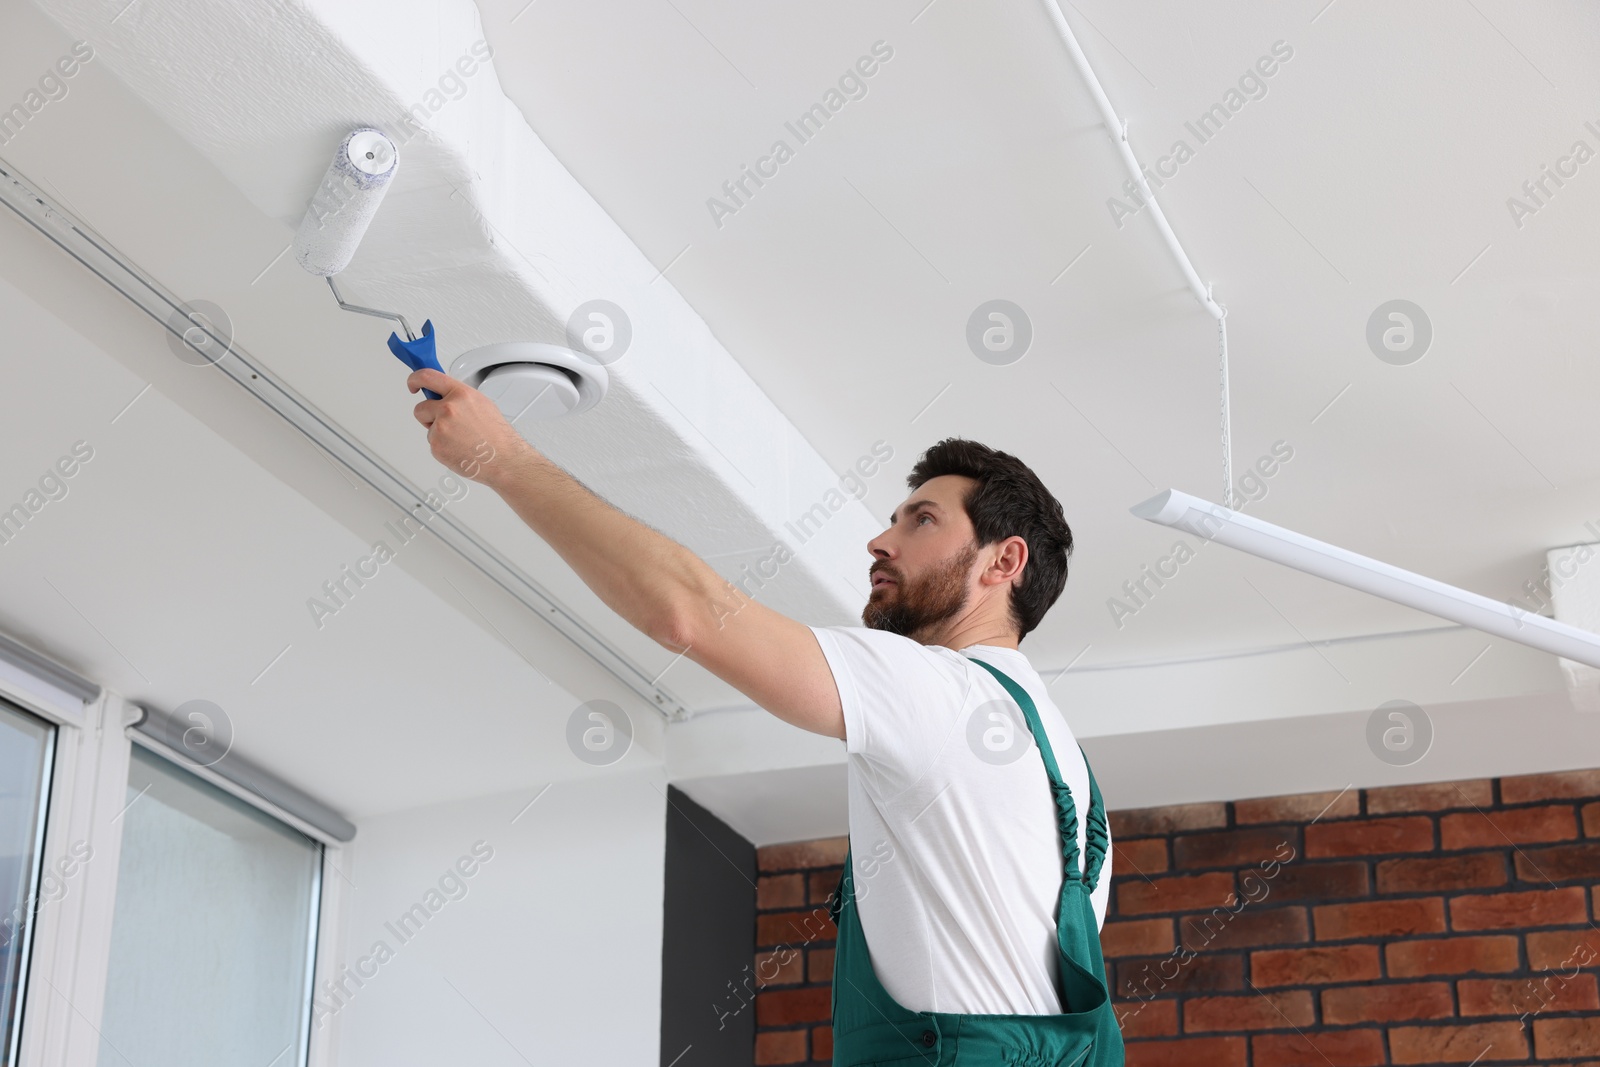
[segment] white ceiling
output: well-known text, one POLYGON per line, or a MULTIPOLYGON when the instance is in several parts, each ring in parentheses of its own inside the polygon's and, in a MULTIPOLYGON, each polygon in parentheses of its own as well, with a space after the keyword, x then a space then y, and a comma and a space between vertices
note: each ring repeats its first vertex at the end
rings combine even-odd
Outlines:
MULTIPOLYGON (((482 4, 506 90, 561 160, 657 263, 690 248, 667 275, 820 451, 841 468, 879 437, 893 442, 903 471, 922 447, 946 433, 971 434, 1028 459, 1063 499, 1078 538, 1077 568, 1064 604, 1028 644, 1036 663, 1061 667, 1092 642, 1086 663, 1275 644, 1295 634, 1239 581, 1249 561, 1220 559, 1179 592, 1187 601, 1114 631, 1103 602, 1172 542, 1170 532, 1130 520, 1126 507, 1171 485, 1215 499, 1220 495, 1216 336, 1144 216, 1116 228, 1105 205, 1126 177, 1044 11, 1034 2, 793 5, 737 17, 716 4, 642 4, 624 21, 585 5, 541 0, 508 26, 521 1, 482 4), (719 231, 703 203, 879 38, 896 51, 856 100, 719 231), (1022 305, 1036 325, 1033 351, 1010 368, 984 366, 964 346, 967 314, 997 295, 1022 305)), ((1235 471, 1284 440, 1296 451, 1255 513, 1327 540, 1503 598, 1537 573, 1545 548, 1587 538, 1581 522, 1600 516, 1600 454, 1577 446, 1600 369, 1591 356, 1600 320, 1593 238, 1600 225, 1600 195, 1584 172, 1519 233, 1503 201, 1580 137, 1599 83, 1600 9, 1573 5, 1351 4, 1299 3, 1068 5, 1065 10, 1143 159, 1153 161, 1207 107, 1279 39, 1295 54, 1162 192, 1167 216, 1229 315, 1235 471), (1380 363, 1363 343, 1369 312, 1396 296, 1420 303, 1436 325, 1432 351, 1410 368, 1380 363)), ((1426 625, 1422 615, 1268 568, 1261 589, 1309 637, 1426 625)), ((885 477, 868 500, 884 516, 904 487, 885 477)))
MULTIPOLYGON (((1342 640, 1438 627, 1436 619, 1222 549, 1209 548, 1120 629, 1106 603, 1176 540, 1126 510, 1163 487, 1220 497, 1216 334, 1144 214, 1116 226, 1106 205, 1126 177, 1062 44, 1038 4, 763 5, 412 0, 381 26, 362 28, 359 5, 305 4, 280 24, 326 29, 328 43, 291 62, 290 36, 241 64, 270 21, 220 15, 176 28, 158 10, 62 1, 0 14, 0 101, 17 100, 75 36, 96 40, 101 55, 1 153, 175 292, 224 304, 248 348, 418 485, 438 479, 378 325, 343 313, 280 252, 342 123, 384 120, 483 34, 511 119, 485 79, 441 112, 350 271, 363 299, 431 314, 456 347, 535 332, 592 290, 622 292, 671 342, 615 366, 616 393, 592 415, 535 431, 538 442, 602 493, 733 571, 878 440, 895 456, 773 602, 811 622, 848 623, 859 608, 866 539, 901 497, 918 451, 947 434, 972 436, 1022 456, 1061 497, 1079 543, 1066 596, 1023 648, 1052 685, 1117 806, 1600 763, 1600 722, 1561 713, 1555 660, 1472 632, 1342 640), (866 86, 720 229, 705 205, 851 66, 880 39, 894 50, 866 86), (1358 724, 1395 697, 1422 703, 1442 724, 1438 752, 1399 773, 1371 758, 1358 724), (1036 336, 1020 363, 991 367, 965 347, 968 314, 993 297, 1022 305, 1036 336), (1550 718, 1549 744, 1514 746, 1494 730, 1535 705, 1550 718), (1236 742, 1248 722, 1294 750, 1280 757, 1236 742), (470 184, 492 232, 450 202, 451 181, 470 184), (361 62, 320 62, 337 45, 361 62)), ((1280 39, 1294 55, 1161 192, 1167 216, 1228 315, 1236 475, 1281 439, 1295 449, 1253 514, 1502 600, 1539 573, 1546 548, 1593 539, 1600 459, 1585 448, 1600 336, 1600 162, 1587 165, 1519 230, 1504 201, 1598 125, 1600 12, 1580 5, 1296 3, 1065 5, 1063 11, 1148 164, 1280 39), (1370 312, 1394 297, 1418 302, 1435 324, 1433 348, 1410 367, 1380 362, 1363 341, 1370 312)), ((370 601, 310 632, 302 600, 373 537, 387 515, 250 397, 171 358, 161 332, 10 217, 0 220, 0 298, 14 340, 11 388, 30 397, 0 449, 0 502, 10 502, 79 437, 106 444, 63 499, 0 555, 0 625, 120 691, 168 708, 203 695, 235 715, 241 749, 354 816, 585 773, 560 742, 566 715, 583 698, 632 696, 445 550, 419 544, 370 601), (294 647, 258 684, 249 682, 287 643, 294 647)), ((806 737, 757 711, 729 711, 665 729, 635 704, 647 757, 759 842, 843 830, 836 743, 806 737)), ((740 695, 621 625, 487 490, 474 489, 459 516, 698 710, 739 707, 740 695)))

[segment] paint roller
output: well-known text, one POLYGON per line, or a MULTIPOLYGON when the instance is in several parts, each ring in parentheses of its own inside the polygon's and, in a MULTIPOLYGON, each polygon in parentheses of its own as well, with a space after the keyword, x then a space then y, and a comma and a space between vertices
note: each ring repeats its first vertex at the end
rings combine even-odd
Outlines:
MULTIPOLYGON (((293 245, 296 259, 310 274, 325 277, 337 303, 344 310, 397 321, 406 334, 405 341, 392 331, 388 340, 389 350, 413 371, 427 367, 440 371, 431 319, 423 323, 421 338, 415 335, 401 314, 350 304, 343 299, 333 278, 349 264, 398 168, 398 151, 393 142, 378 129, 362 126, 349 132, 342 140, 300 224, 293 245)), ((440 395, 424 388, 426 397, 437 400, 440 395)))

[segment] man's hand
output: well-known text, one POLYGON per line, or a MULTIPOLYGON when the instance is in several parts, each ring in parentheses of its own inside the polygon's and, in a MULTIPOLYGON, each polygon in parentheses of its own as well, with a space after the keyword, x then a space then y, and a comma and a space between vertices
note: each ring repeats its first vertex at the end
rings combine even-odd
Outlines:
POLYGON ((509 467, 508 460, 533 449, 490 398, 465 383, 429 367, 412 372, 406 385, 413 394, 425 388, 439 394, 439 400, 424 399, 415 406, 414 415, 428 430, 428 441, 433 455, 440 463, 472 480, 489 484, 509 467))

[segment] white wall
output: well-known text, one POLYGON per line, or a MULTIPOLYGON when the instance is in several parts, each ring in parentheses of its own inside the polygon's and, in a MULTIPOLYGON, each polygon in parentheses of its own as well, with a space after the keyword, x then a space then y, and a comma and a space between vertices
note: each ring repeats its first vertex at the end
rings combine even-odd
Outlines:
POLYGON ((339 861, 347 879, 342 962, 353 965, 381 939, 394 951, 390 959, 365 965, 372 977, 353 991, 336 1015, 340 1067, 391 1067, 399 1063, 468 1063, 483 1067, 532 1063, 653 1063, 659 1054, 665 784, 658 766, 612 768, 591 778, 554 783, 524 812, 538 788, 423 808, 367 820, 339 861), (433 898, 437 910, 405 943, 387 926, 438 886, 442 876, 480 841, 493 857, 474 866, 464 894, 446 879, 458 899, 433 898))

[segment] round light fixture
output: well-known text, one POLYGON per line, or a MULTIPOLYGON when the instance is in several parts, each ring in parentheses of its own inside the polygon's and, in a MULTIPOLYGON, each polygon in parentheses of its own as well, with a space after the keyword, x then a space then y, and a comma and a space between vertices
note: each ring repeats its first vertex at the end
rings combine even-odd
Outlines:
POLYGON ((562 346, 535 342, 503 342, 477 348, 462 354, 450 365, 450 375, 469 384, 494 400, 509 420, 546 420, 587 411, 603 398, 609 381, 606 369, 596 361, 562 346))

